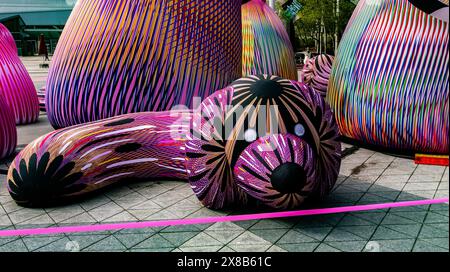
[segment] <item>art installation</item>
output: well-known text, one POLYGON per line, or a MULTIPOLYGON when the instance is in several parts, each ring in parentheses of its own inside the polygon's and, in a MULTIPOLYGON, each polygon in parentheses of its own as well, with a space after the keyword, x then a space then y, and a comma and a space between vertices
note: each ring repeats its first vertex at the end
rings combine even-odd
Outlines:
POLYGON ((276 13, 262 0, 251 0, 242 5, 243 56, 243 76, 263 74, 277 75, 281 77, 296 80, 298 79, 298 75, 293 48, 284 25, 276 13))
POLYGON ((304 67, 302 71, 302 82, 306 84, 312 88, 320 93, 322 97, 326 98, 330 75, 331 73, 334 60, 333 56, 325 54, 320 55, 312 58, 308 60, 304 67))
POLYGON ((62 34, 53 57, 48 79, 46 101, 49 120, 55 129, 134 112, 170 110, 174 105, 187 105, 191 108, 193 97, 205 98, 215 90, 225 87, 241 76, 242 43, 241 16, 241 0, 175 0, 171 1, 155 0, 79 0, 75 6, 62 34))
POLYGON ((39 102, 39 105, 40 111, 45 112, 46 112, 45 95, 46 97, 46 87, 44 86, 39 89, 38 89, 37 93, 39 102))
POLYGON ((8 175, 8 188, 12 197, 19 205, 33 207, 47 206, 93 192, 110 185, 126 181, 147 181, 151 179, 177 179, 188 180, 199 199, 207 207, 218 209, 226 207, 248 205, 257 202, 276 209, 287 209, 299 207, 309 196, 326 196, 333 187, 338 177, 341 149, 337 127, 329 107, 318 93, 301 83, 273 76, 250 76, 236 81, 230 86, 211 95, 194 111, 181 109, 163 112, 134 113, 54 131, 37 139, 25 148, 12 162, 8 175))
POLYGON ((0 24, 0 97, 2 94, 6 103, 13 112, 15 117, 16 124, 28 124, 36 121, 39 115, 39 106, 35 88, 31 79, 25 67, 19 59, 15 42, 11 34, 6 27, 0 24))
POLYGON ((349 23, 341 41, 330 80, 328 99, 335 114, 341 133, 350 138, 369 144, 404 152, 449 154, 449 70, 448 1, 429 1, 387 0, 379 1, 361 0, 358 5, 349 23), (442 10, 447 10, 446 16, 438 12, 442 10))
POLYGON ((0 159, 6 158, 13 153, 16 147, 17 141, 17 134, 15 120, 14 115, 12 111, 6 103, 2 95, 0 93, 0 159))

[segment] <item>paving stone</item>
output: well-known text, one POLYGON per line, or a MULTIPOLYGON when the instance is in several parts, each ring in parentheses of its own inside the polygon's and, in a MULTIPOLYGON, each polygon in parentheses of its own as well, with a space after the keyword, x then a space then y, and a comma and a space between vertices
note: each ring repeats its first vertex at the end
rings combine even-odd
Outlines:
POLYGON ((62 222, 69 219, 79 215, 85 212, 84 209, 82 209, 80 205, 73 205, 65 207, 64 207, 52 210, 53 211, 49 212, 49 216, 57 223, 62 222))
POLYGON ((316 248, 314 252, 341 252, 341 251, 324 243, 321 244, 316 248))
POLYGON ((384 240, 403 239, 409 239, 410 237, 409 235, 402 233, 399 232, 386 227, 380 226, 379 226, 374 235, 372 239, 377 240, 384 240))
POLYGON ((266 252, 286 252, 288 251, 280 247, 273 245, 275 246, 270 247, 266 252))
POLYGON ((229 253, 236 252, 236 251, 231 248, 227 246, 225 246, 218 251, 219 252, 229 253))
MULTIPOLYGON (((153 252, 176 252, 175 249, 175 248, 168 247, 166 248, 150 248, 146 249, 134 248, 127 251, 129 252, 148 252, 146 253, 153 252)), ((179 252, 182 252, 180 249, 179 252)))
POLYGON ((449 239, 447 238, 427 238, 425 239, 420 239, 420 240, 436 246, 443 248, 448 250, 449 248, 449 239))
POLYGON ((423 223, 425 218, 427 214, 428 213, 424 211, 416 212, 399 212, 396 210, 392 210, 391 213, 399 217, 405 218, 413 221, 417 223, 423 223))
POLYGON ((347 231, 343 229, 339 228, 334 228, 330 233, 325 239, 324 241, 327 242, 337 242, 354 241, 358 241, 365 240, 365 239, 361 237, 347 231))
POLYGON ((255 245, 270 245, 271 243, 256 235, 249 231, 246 231, 240 235, 235 239, 227 245, 234 249, 235 248, 231 246, 255 245))
POLYGON ((128 212, 126 211, 124 211, 117 214, 102 221, 103 222, 107 222, 112 223, 112 222, 116 223, 127 222, 134 222, 139 220, 128 212))
POLYGON ((375 231, 376 231, 377 225, 372 225, 368 226, 348 226, 340 227, 340 229, 356 235, 367 240, 371 238, 375 231))
POLYGON ((185 243, 184 243, 182 247, 195 247, 214 246, 223 246, 223 244, 205 233, 200 233, 185 243))
POLYGON ((289 230, 281 239, 280 238, 276 244, 278 245, 283 244, 290 244, 307 243, 318 242, 317 240, 309 236, 302 234, 299 232, 295 230, 289 230))
POLYGON ((184 252, 215 252, 219 251, 222 247, 223 246, 205 246, 201 247, 180 247, 180 250, 184 252))
POLYGON ((11 242, 4 244, 0 246, 0 252, 28 252, 28 250, 24 243, 21 239, 18 239, 11 242))
POLYGON ((225 231, 229 230, 240 231, 244 231, 245 229, 235 223, 229 222, 219 222, 221 223, 216 223, 206 229, 208 231, 219 231, 223 230, 225 231))
POLYGON ((28 250, 29 251, 33 251, 41 247, 43 247, 56 241, 60 239, 64 238, 63 234, 62 236, 43 237, 37 236, 39 237, 26 237, 22 239, 26 246, 28 250))
MULTIPOLYGON (((206 231, 204 232, 218 241, 224 244, 227 244, 236 238, 244 232, 244 230, 239 230, 235 231, 231 230, 224 230, 220 231, 206 231)), ((261 237, 264 238, 266 237, 261 237)))
POLYGON ((9 213, 9 217, 12 222, 12 223, 16 224, 41 216, 45 214, 45 211, 41 209, 22 209, 9 213))
POLYGON ((86 212, 85 212, 81 214, 68 219, 61 222, 61 223, 66 224, 70 224, 68 225, 75 224, 84 224, 95 223, 98 221, 96 220, 86 212))
POLYGON ((344 252, 361 252, 364 248, 366 244, 366 241, 352 241, 348 242, 327 242, 327 244, 334 248, 335 248, 344 252))
POLYGON ((8 215, 0 215, 0 227, 4 226, 8 226, 12 225, 12 224, 11 220, 10 220, 8 215))
POLYGON ((312 252, 318 247, 320 243, 299 243, 297 244, 278 244, 279 247, 289 252, 312 252))
POLYGON ((448 249, 443 248, 427 242, 427 241, 422 240, 418 239, 416 243, 413 250, 415 252, 447 252, 448 254, 448 249))
POLYGON ((433 223, 448 223, 449 221, 448 213, 447 215, 443 215, 431 212, 429 212, 426 217, 425 222, 426 224, 433 223))
POLYGON ((108 237, 110 235, 100 234, 84 234, 80 235, 67 235, 70 240, 78 245, 80 250, 84 249, 108 237))
MULTIPOLYGON (((36 250, 38 252, 70 252, 73 247, 69 246, 72 244, 70 240, 69 239, 65 237, 47 245, 36 250)), ((77 249, 73 250, 76 251, 80 251, 77 249)))
POLYGON ((118 233, 113 236, 119 241, 127 248, 131 248, 154 235, 152 234, 154 233, 142 233, 124 234, 118 233))
POLYGON ((140 248, 149 249, 172 248, 174 247, 170 242, 165 239, 159 234, 156 234, 133 247, 133 249, 138 249, 140 248))
POLYGON ((303 234, 312 238, 316 239, 317 241, 321 241, 331 232, 333 228, 331 227, 320 227, 314 228, 296 228, 296 230, 302 234, 303 234))
POLYGON ((414 239, 399 239, 397 240, 379 240, 371 241, 371 243, 375 243, 377 245, 368 246, 367 244, 364 251, 373 252, 373 251, 378 252, 408 252, 412 251, 415 241, 414 239))
POLYGON ((80 203, 80 205, 84 210, 89 211, 96 208, 111 202, 111 199, 103 195, 100 195, 84 201, 80 203))
POLYGON ((194 237, 199 234, 198 230, 197 232, 183 232, 163 233, 159 234, 168 241, 175 247, 179 247, 194 237))
POLYGON ((140 204, 144 203, 147 199, 143 196, 140 194, 136 192, 131 192, 133 193, 128 194, 125 196, 121 197, 116 200, 113 201, 120 206, 125 209, 131 208, 140 204))
POLYGON ((270 243, 275 243, 290 230, 288 229, 254 229, 256 230, 250 229, 251 232, 256 235, 262 238, 267 241, 272 242, 270 243))
POLYGON ((381 223, 383 225, 394 225, 401 224, 405 225, 414 224, 418 222, 402 217, 392 213, 388 213, 381 223))
POLYGON ((423 239, 424 238, 447 238, 449 237, 448 224, 447 225, 447 230, 444 229, 440 227, 436 224, 425 224, 427 225, 423 225, 422 229, 419 235, 419 238, 423 239))
POLYGON ((126 250, 127 248, 114 236, 110 236, 84 249, 83 251, 94 252, 122 252, 126 250))
POLYGON ((99 207, 93 209, 89 211, 89 215, 90 215, 96 220, 100 222, 117 214, 118 214, 123 211, 123 208, 112 202, 103 205, 99 207))
POLYGON ((414 238, 418 236, 421 230, 422 226, 421 224, 410 224, 406 225, 386 225, 385 227, 390 229, 407 235, 411 237, 412 238, 414 238))

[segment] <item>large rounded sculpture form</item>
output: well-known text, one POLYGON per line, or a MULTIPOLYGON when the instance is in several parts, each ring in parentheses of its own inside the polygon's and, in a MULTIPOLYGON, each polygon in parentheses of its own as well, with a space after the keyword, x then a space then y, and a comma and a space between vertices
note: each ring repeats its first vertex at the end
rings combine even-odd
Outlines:
POLYGON ((15 121, 14 114, 6 103, 2 95, 0 93, 0 159, 7 157, 12 154, 16 147, 17 141, 17 134, 15 121))
POLYGON ((168 110, 179 104, 191 106, 193 97, 205 98, 215 90, 222 88, 241 76, 241 20, 240 16, 241 0, 171 0, 79 0, 76 5, 65 27, 57 47, 49 73, 47 84, 46 106, 50 122, 54 127, 59 128, 135 112, 168 110))
POLYGON ((14 39, 8 29, 1 24, 0 25, 0 96, 3 96, 5 102, 13 112, 15 117, 15 122, 18 124, 28 124, 36 121, 39 115, 39 104, 35 88, 31 79, 25 67, 22 63, 17 54, 17 50, 14 39))
POLYGON ((218 209, 226 207, 247 205, 257 202, 276 209, 287 209, 299 207, 309 196, 326 195, 332 188, 337 178, 340 165, 340 145, 337 127, 329 108, 319 94, 303 84, 273 76, 253 76, 237 80, 228 88, 218 91, 206 99, 195 111, 179 109, 167 112, 150 112, 129 114, 59 130, 43 136, 31 143, 12 162, 8 175, 8 188, 13 199, 20 205, 35 207, 47 206, 93 192, 115 183, 154 179, 177 179, 188 180, 197 196, 205 206, 218 209))
POLYGON ((266 4, 264 0, 251 0, 242 5, 243 53, 243 75, 268 74, 275 75, 293 80, 297 80, 298 76, 293 48, 289 37, 285 27, 276 13, 266 4))
POLYGON ((329 83, 329 79, 331 74, 334 58, 333 56, 325 54, 320 55, 312 58, 310 58, 307 62, 302 70, 302 82, 306 84, 312 88, 320 93, 322 97, 326 98, 329 83))
POLYGON ((434 0, 430 1, 386 0, 375 1, 369 0, 361 0, 356 9, 343 36, 335 61, 328 92, 328 99, 335 114, 341 133, 345 136, 371 145, 407 153, 421 152, 449 154, 449 70, 448 2, 434 0))

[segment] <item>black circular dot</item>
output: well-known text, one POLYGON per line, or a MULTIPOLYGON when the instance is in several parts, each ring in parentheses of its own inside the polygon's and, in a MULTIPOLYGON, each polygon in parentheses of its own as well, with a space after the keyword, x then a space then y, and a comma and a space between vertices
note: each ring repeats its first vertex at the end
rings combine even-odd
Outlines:
POLYGON ((123 145, 116 148, 115 151, 119 153, 123 153, 132 152, 137 150, 142 147, 142 145, 137 143, 129 143, 124 145, 123 145))
POLYGON ((290 162, 281 165, 276 168, 273 172, 271 178, 271 182, 274 189, 281 193, 293 193, 300 192, 306 183, 306 174, 303 168, 299 165, 295 163, 290 162))
POLYGON ((283 87, 277 82, 272 80, 266 79, 262 79, 257 81, 250 86, 250 91, 255 95, 258 97, 263 98, 275 98, 280 96, 283 91, 283 87))
POLYGON ((123 125, 131 123, 135 121, 135 119, 131 118, 126 118, 128 119, 124 119, 113 122, 106 124, 105 123, 105 127, 111 127, 123 125))

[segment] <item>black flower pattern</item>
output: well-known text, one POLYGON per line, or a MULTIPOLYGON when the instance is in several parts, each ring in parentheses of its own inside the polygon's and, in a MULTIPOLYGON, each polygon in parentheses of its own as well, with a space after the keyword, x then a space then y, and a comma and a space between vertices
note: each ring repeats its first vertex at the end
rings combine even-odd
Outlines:
POLYGON ((64 159, 63 156, 57 156, 50 162, 50 153, 46 151, 39 160, 35 152, 29 159, 27 163, 23 158, 16 168, 11 169, 11 175, 8 184, 10 193, 14 200, 20 205, 28 207, 40 207, 48 205, 63 199, 65 197, 81 191, 88 186, 85 184, 79 184, 75 183, 84 175, 81 172, 71 173, 75 166, 75 162, 71 162, 63 164, 64 159))

